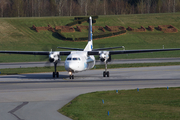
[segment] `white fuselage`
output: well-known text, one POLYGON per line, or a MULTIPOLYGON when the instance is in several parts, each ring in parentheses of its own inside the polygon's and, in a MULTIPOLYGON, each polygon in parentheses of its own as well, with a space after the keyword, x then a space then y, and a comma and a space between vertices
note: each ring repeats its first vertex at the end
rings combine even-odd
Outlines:
POLYGON ((66 71, 71 72, 71 73, 84 71, 90 69, 94 67, 95 63, 95 57, 93 56, 88 56, 86 51, 75 51, 71 52, 71 54, 69 56, 68 55, 65 61, 65 67, 66 71))

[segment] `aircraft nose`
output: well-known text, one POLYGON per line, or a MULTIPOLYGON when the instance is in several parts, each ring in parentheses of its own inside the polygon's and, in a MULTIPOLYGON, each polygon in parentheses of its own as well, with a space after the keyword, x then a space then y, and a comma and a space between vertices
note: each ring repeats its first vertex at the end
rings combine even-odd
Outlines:
POLYGON ((69 64, 69 68, 73 70, 75 67, 74 68, 75 64, 71 63, 69 64))
POLYGON ((68 70, 74 70, 76 68, 74 63, 70 63, 66 64, 67 71, 68 70))

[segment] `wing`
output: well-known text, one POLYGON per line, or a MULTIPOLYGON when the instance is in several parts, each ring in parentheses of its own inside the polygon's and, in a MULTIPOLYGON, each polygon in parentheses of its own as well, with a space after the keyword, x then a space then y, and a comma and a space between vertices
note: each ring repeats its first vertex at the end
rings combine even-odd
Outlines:
MULTIPOLYGON (((126 54, 139 53, 152 52, 156 52, 169 51, 173 51, 180 50, 180 48, 176 48, 172 49, 152 49, 138 50, 128 50, 114 51, 108 51, 110 55, 121 54, 126 54)), ((100 55, 101 52, 104 52, 102 51, 88 51, 88 55, 100 55)))
MULTIPOLYGON (((0 53, 13 54, 19 54, 32 55, 48 55, 51 53, 48 51, 0 51, 0 53)), ((61 51, 63 52, 59 51, 52 51, 55 52, 59 52, 59 55, 68 55, 72 52, 70 51, 61 51)))
POLYGON ((112 51, 108 52, 112 55, 119 54, 126 54, 139 53, 152 52, 156 52, 169 51, 173 51, 180 50, 180 48, 175 48, 173 49, 154 49, 140 50, 128 50, 116 51, 112 51))
POLYGON ((42 51, 0 51, 0 53, 14 54, 21 54, 34 55, 49 55, 50 52, 42 51))

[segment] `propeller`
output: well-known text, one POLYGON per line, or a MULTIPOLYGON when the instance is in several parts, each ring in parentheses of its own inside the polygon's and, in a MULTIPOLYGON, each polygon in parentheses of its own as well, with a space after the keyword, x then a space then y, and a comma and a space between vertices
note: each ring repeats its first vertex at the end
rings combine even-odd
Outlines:
POLYGON ((100 55, 95 57, 97 59, 95 60, 100 60, 103 65, 104 60, 105 61, 106 60, 108 62, 112 62, 112 60, 111 55, 108 53, 109 52, 104 50, 112 49, 123 48, 124 50, 125 47, 124 46, 112 47, 105 48, 104 45, 105 44, 100 44, 99 47, 100 45, 99 49, 94 49, 96 50, 100 50, 101 51, 102 49, 102 53, 100 55))
POLYGON ((45 63, 45 67, 50 67, 51 65, 51 63, 55 62, 59 63, 60 61, 57 55, 58 52, 54 52, 52 51, 56 51, 57 47, 55 45, 51 45, 51 47, 45 46, 42 48, 42 51, 50 51, 50 54, 46 56, 42 55, 44 56, 40 56, 40 60, 43 61, 48 61, 45 63))

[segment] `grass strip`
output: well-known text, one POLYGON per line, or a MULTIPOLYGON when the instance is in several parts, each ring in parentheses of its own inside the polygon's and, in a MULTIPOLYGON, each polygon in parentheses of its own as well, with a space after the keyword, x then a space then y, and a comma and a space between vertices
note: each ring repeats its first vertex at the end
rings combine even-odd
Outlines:
MULTIPOLYGON (((0 69, 0 73, 1 73, 0 75, 9 75, 16 74, 31 73, 49 72, 50 72, 54 71, 54 67, 29 67, 27 68, 12 68, 0 69)), ((138 67, 143 67, 158 66, 167 66, 176 65, 180 65, 180 62, 167 62, 165 63, 141 63, 125 64, 110 64, 108 65, 108 69, 119 68, 123 68, 138 67)), ((96 65, 93 69, 104 69, 104 67, 105 69, 104 64, 100 65, 96 65)), ((65 71, 65 68, 61 66, 58 66, 57 69, 59 71, 65 71)))
POLYGON ((74 120, 138 120, 158 120, 167 120, 171 119, 176 120, 180 119, 180 101, 179 103, 180 97, 180 91, 179 93, 180 88, 170 88, 168 91, 167 88, 157 88, 155 89, 140 89, 138 93, 136 89, 134 90, 124 90, 118 91, 118 93, 115 92, 117 91, 106 91, 96 92, 85 94, 83 94, 77 97, 73 100, 67 104, 61 109, 60 108, 59 112, 73 119, 74 120), (103 105, 102 100, 104 100, 104 104, 103 105), (107 113, 107 112, 109 111, 109 117, 107 113))
MULTIPOLYGON (((0 50, 6 50, 15 51, 13 50, 22 51, 51 51, 52 48, 59 46, 63 46, 75 48, 84 48, 88 41, 77 42, 65 41, 59 38, 57 34, 49 31, 41 31, 37 32, 31 29, 32 25, 41 27, 50 25, 54 28, 56 26, 63 26, 73 21, 74 17, 73 16, 69 17, 65 17, 43 17, 21 18, 4 18, 0 19, 1 26, 0 33, 0 39, 1 43, 0 46, 0 50)), ((146 49, 157 49, 168 48, 179 48, 179 43, 180 37, 179 33, 164 33, 156 29, 153 31, 139 32, 135 32, 127 31, 127 33, 119 36, 93 40, 93 48, 102 48, 116 46, 125 46, 125 50, 146 49)), ((103 15, 98 17, 96 24, 93 24, 93 26, 100 26, 105 27, 105 25, 112 26, 123 26, 126 28, 129 26, 136 29, 142 26, 146 28, 150 26, 158 27, 158 25, 172 25, 176 27, 179 32, 180 28, 179 20, 180 22, 180 13, 167 13, 165 14, 144 14, 122 15, 103 15)), ((168 51, 166 52, 143 53, 139 54, 131 54, 113 55, 112 58, 115 59, 123 59, 146 58, 160 58, 175 57, 179 57, 179 51, 168 51)), ((26 55, 28 56, 23 55, 7 54, 0 54, 0 62, 25 62, 40 61, 44 60, 40 56, 26 55)), ((77 31, 72 33, 62 33, 70 37, 79 37, 88 36, 88 31, 89 30, 85 29, 81 32, 77 31)), ((105 33, 94 30, 93 35, 99 34, 103 34, 105 33)), ((81 25, 84 26, 88 26, 87 21, 81 25)), ((62 60, 65 60, 66 57, 62 56, 61 57, 62 60)), ((108 31, 104 32, 108 34, 108 31)), ((121 48, 116 50, 122 50, 121 48)), ((57 49, 61 51, 63 49, 57 49)))

